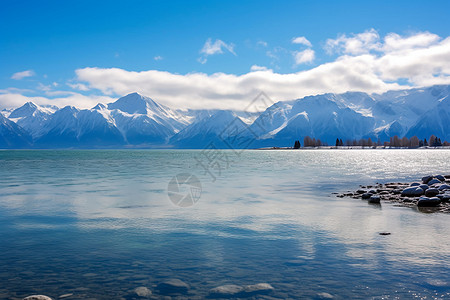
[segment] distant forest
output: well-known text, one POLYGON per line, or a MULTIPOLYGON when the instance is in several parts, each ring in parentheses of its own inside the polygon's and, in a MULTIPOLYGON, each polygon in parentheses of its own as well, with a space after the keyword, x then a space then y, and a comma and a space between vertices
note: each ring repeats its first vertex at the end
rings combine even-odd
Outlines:
MULTIPOLYGON (((440 138, 435 136, 436 135, 431 135, 429 139, 420 139, 416 136, 409 138, 405 137, 401 138, 396 135, 391 137, 389 142, 381 142, 380 140, 374 141, 370 138, 366 139, 362 139, 356 140, 357 139, 343 141, 342 139, 336 137, 336 142, 334 146, 338 147, 342 146, 346 146, 348 147, 352 146, 369 147, 381 146, 385 147, 406 148, 434 147, 450 146, 450 143, 447 141, 442 142, 440 138)), ((312 138, 306 135, 303 140, 303 147, 312 147, 329 146, 333 146, 323 142, 319 139, 312 138)), ((299 140, 295 140, 293 149, 298 149, 302 147, 302 146, 299 140)))

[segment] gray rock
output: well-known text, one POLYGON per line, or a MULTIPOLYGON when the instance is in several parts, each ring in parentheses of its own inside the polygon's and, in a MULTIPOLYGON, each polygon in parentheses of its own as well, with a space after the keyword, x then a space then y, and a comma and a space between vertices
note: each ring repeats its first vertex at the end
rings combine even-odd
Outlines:
POLYGON ((244 291, 243 287, 238 285, 228 284, 230 285, 225 285, 219 286, 214 288, 209 291, 209 295, 212 297, 230 298, 238 295, 244 291))
POLYGON ((425 191, 430 187, 426 184, 422 184, 418 187, 420 187, 425 191))
POLYGON ((370 193, 366 193, 362 194, 362 199, 368 199, 373 195, 370 193))
POLYGON ((151 290, 150 290, 146 287, 145 287, 141 286, 143 287, 138 287, 134 289, 134 292, 137 296, 145 298, 149 298, 152 294, 151 290))
POLYGON ((248 295, 248 296, 260 294, 266 294, 272 292, 274 289, 270 284, 266 283, 257 283, 259 284, 248 285, 244 287, 244 293, 248 295))
POLYGON ((429 184, 427 183, 434 178, 432 175, 428 175, 430 176, 426 176, 422 178, 422 182, 425 184, 429 184))
POLYGON ((190 286, 186 283, 182 281, 179 279, 170 279, 165 281, 158 284, 157 287, 160 293, 164 294, 168 294, 185 293, 190 289, 190 286))
POLYGON ((431 198, 425 197, 421 197, 418 202, 417 205, 419 207, 435 207, 439 205, 441 201, 440 200, 439 198, 435 197, 431 198))
POLYGON ((369 200, 368 202, 372 204, 379 204, 381 199, 380 196, 376 195, 372 195, 369 200))
POLYGON ((411 197, 420 196, 424 194, 424 190, 422 188, 415 186, 414 187, 410 187, 406 188, 403 190, 401 195, 411 197))
POLYGON ((441 198, 440 198, 442 202, 450 202, 450 194, 443 194, 441 198))
POLYGON ((22 300, 51 300, 53 299, 49 297, 44 295, 32 295, 27 297, 26 297, 22 300))
POLYGON ((441 181, 445 181, 446 178, 442 175, 438 175, 436 176, 435 177, 435 178, 441 181))
POLYGON ((430 188, 425 191, 425 196, 428 197, 433 197, 439 194, 439 190, 435 188, 430 188))
POLYGON ((419 186, 422 184, 418 182, 414 182, 409 185, 411 186, 419 186))
POLYGON ((429 181, 428 184, 430 186, 434 184, 442 183, 441 182, 441 181, 437 179, 433 179, 429 181))
POLYGON ((446 190, 450 190, 450 185, 444 184, 443 184, 437 188, 441 191, 446 190))

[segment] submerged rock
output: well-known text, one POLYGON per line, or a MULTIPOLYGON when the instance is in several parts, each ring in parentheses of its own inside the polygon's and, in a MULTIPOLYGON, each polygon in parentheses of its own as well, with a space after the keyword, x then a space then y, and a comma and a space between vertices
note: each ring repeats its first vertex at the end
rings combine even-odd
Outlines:
POLYGON ((231 284, 227 285, 224 285, 216 287, 210 290, 209 293, 210 297, 214 297, 229 298, 234 297, 238 295, 244 291, 244 289, 242 286, 231 284))
POLYGON ((257 283, 259 284, 248 285, 244 287, 244 293, 248 295, 249 296, 259 294, 266 294, 272 292, 274 289, 270 284, 266 283, 257 283))
POLYGON ((134 292, 137 296, 145 298, 149 298, 152 294, 151 290, 150 290, 146 287, 138 287, 134 289, 134 292))
POLYGON ((33 295, 23 298, 23 300, 51 300, 53 299, 49 297, 44 295, 33 295))
POLYGON ((317 296, 318 299, 332 299, 335 297, 330 294, 325 292, 321 292, 323 293, 318 293, 317 296))
POLYGON ((180 293, 182 294, 187 293, 190 287, 187 283, 184 282, 179 279, 169 279, 157 285, 157 288, 161 294, 175 294, 180 293))

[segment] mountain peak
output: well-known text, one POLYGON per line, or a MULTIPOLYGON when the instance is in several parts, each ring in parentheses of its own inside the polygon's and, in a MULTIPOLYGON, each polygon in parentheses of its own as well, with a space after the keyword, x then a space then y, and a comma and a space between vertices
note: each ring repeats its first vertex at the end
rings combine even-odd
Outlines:
POLYGON ((37 105, 30 101, 29 101, 20 107, 12 111, 10 115, 8 116, 11 118, 17 118, 26 117, 31 115, 35 112, 38 107, 37 105))
POLYGON ((136 92, 134 92, 120 98, 116 101, 112 103, 108 104, 108 109, 117 109, 130 114, 147 114, 148 110, 159 109, 162 107, 150 98, 142 95, 136 92))

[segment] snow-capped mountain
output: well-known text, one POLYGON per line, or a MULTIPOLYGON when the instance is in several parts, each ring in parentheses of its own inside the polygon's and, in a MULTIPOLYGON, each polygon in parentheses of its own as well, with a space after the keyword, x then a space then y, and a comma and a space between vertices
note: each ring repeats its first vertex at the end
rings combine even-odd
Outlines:
POLYGON ((24 130, 18 125, 12 121, 8 119, 2 114, 0 114, 0 148, 27 148, 31 146, 31 136, 24 130))
POLYGON ((46 123, 50 118, 59 108, 55 106, 41 106, 37 105, 32 102, 27 102, 22 106, 12 111, 8 116, 9 119, 13 121, 27 131, 33 138, 37 138, 44 134, 43 129, 46 123))
POLYGON ((260 114, 250 114, 226 110, 177 110, 159 104, 150 98, 134 93, 125 96, 112 103, 106 104, 100 103, 91 109, 81 109, 71 106, 61 108, 41 106, 29 102, 14 110, 6 109, 2 110, 0 116, 1 133, 0 138, 0 148, 28 147, 51 148, 81 147, 85 148, 158 147, 203 148, 212 144, 218 148, 252 148, 266 146, 291 146, 294 140, 302 140, 306 135, 333 145, 336 138, 349 139, 371 138, 386 141, 394 135, 411 137, 415 135, 422 139, 434 134, 444 140, 450 141, 450 85, 428 87, 387 92, 383 94, 369 94, 358 92, 349 92, 342 94, 325 94, 305 97, 300 99, 275 103, 260 114))
POLYGON ((244 136, 244 135, 250 127, 235 113, 228 110, 223 110, 215 112, 211 115, 200 118, 172 137, 169 143, 174 146, 180 148, 204 148, 210 146, 218 148, 229 148, 233 147, 233 138, 244 136))

